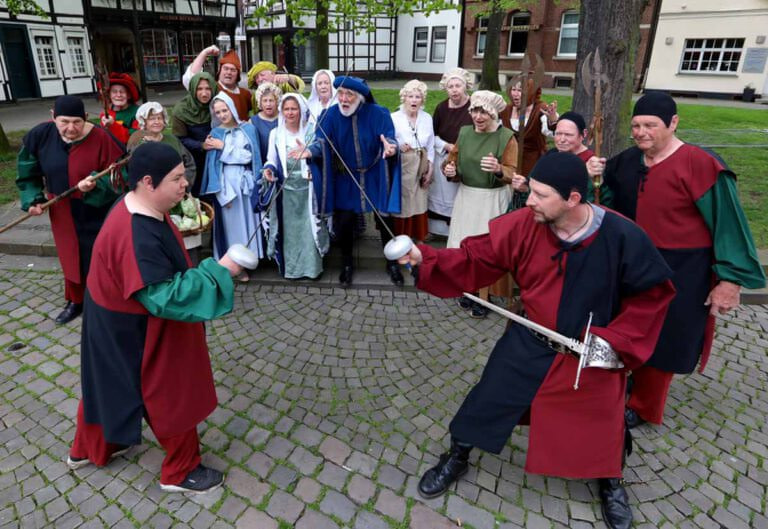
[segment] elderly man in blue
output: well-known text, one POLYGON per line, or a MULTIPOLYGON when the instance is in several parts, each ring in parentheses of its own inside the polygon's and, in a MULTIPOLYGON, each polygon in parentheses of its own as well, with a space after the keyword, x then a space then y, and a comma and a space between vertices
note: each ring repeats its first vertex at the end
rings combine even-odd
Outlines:
MULTIPOLYGON (((332 175, 334 195, 334 230, 342 251, 343 265, 339 280, 342 286, 348 286, 352 283, 353 266, 354 232, 357 213, 371 211, 371 205, 363 196, 358 185, 362 187, 375 208, 382 216, 389 229, 382 225, 381 221, 377 216, 376 221, 384 245, 391 238, 392 220, 388 214, 400 212, 400 164, 394 127, 389 110, 376 104, 369 87, 362 79, 350 76, 338 76, 333 83, 337 91, 338 104, 327 109, 325 116, 319 123, 316 131, 318 141, 310 145, 303 157, 322 158, 326 170, 332 175)), ((403 286, 403 277, 396 261, 388 261, 386 267, 393 284, 403 286)))

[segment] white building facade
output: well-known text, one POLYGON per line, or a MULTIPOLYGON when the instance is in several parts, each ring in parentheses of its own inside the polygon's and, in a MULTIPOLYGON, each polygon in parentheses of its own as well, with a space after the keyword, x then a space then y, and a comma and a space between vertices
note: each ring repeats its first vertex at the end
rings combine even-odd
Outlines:
POLYGON ((698 0, 694 2, 686 0, 664 0, 661 7, 645 88, 662 90, 675 94, 695 94, 718 97, 747 97, 744 88, 753 88, 755 94, 768 98, 768 2, 764 0, 698 0))
POLYGON ((30 98, 49 97, 65 94, 89 93, 94 90, 90 41, 81 0, 45 0, 37 2, 48 13, 48 18, 23 14, 12 17, 6 8, 0 8, 0 101, 6 101, 30 98))
POLYGON ((428 74, 438 77, 448 70, 457 67, 461 51, 462 35, 462 13, 458 9, 442 10, 428 16, 422 13, 411 15, 400 15, 397 19, 397 36, 395 65, 398 76, 416 77, 428 74))

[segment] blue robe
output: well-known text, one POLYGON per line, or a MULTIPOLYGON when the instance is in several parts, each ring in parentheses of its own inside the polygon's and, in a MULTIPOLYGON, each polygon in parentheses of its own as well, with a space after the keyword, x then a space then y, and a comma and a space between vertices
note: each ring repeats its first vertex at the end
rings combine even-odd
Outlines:
POLYGON ((278 122, 277 118, 271 121, 265 120, 256 114, 249 118, 256 131, 258 136, 261 155, 262 166, 265 163, 268 151, 268 145, 270 132, 277 126, 278 122))
POLYGON ((337 104, 328 108, 323 119, 319 123, 317 133, 318 142, 310 148, 313 159, 323 158, 324 169, 332 175, 334 194, 334 206, 336 210, 346 210, 360 213, 371 211, 371 206, 361 194, 360 190, 340 161, 336 159, 334 151, 329 143, 337 150, 378 211, 382 213, 399 213, 401 209, 400 155, 396 155, 382 160, 383 145, 380 138, 381 134, 391 143, 396 144, 394 127, 389 110, 373 103, 362 103, 353 115, 347 117, 342 115, 337 104))
MULTIPOLYGON (((205 167, 200 190, 201 195, 215 194, 222 190, 221 179, 224 164, 221 160, 222 150, 214 149, 207 152, 205 167)), ((252 155, 250 167, 256 181, 250 199, 251 206, 257 198, 262 166, 262 158, 257 134, 252 124, 248 122, 244 122, 239 125, 240 129, 248 138, 252 155)), ((217 200, 213 199, 214 213, 213 242, 216 255, 223 255, 231 244, 226 239, 226 229, 223 223, 223 216, 217 200)), ((211 137, 224 141, 229 129, 217 127, 211 130, 211 137)), ((259 247, 263 248, 263 232, 256 237, 260 237, 259 247)))

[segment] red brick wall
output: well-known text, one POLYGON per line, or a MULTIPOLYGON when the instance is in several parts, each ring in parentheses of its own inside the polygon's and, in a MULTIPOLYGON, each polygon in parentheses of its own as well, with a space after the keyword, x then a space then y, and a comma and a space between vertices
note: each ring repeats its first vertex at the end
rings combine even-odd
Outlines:
MULTIPOLYGON (((531 25, 540 27, 528 31, 528 50, 538 53, 544 61, 547 74, 543 86, 549 88, 554 86, 555 77, 573 77, 576 65, 575 58, 556 58, 560 33, 560 28, 563 12, 577 10, 579 8, 569 8, 566 2, 555 3, 549 0, 539 3, 531 9, 531 25)), ((486 3, 473 0, 468 0, 463 15, 463 24, 465 32, 465 38, 462 56, 462 67, 480 72, 482 69, 482 57, 475 57, 475 51, 478 37, 476 17, 476 7, 486 3)), ((522 59, 507 57, 510 34, 509 28, 510 18, 508 13, 503 22, 500 40, 500 48, 499 73, 519 73, 522 59)), ((642 75, 651 27, 643 27, 641 31, 641 40, 636 65, 636 80, 642 75)), ((650 25, 653 16, 654 6, 658 0, 651 0, 643 13, 641 24, 650 25)))

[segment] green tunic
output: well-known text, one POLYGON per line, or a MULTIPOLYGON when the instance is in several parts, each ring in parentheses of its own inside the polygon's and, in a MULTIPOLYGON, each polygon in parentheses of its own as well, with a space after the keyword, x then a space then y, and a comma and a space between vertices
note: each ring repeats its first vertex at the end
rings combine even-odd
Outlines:
POLYGON ((473 126, 465 126, 460 129, 457 144, 459 148, 457 170, 463 185, 472 187, 488 189, 497 188, 505 185, 503 181, 490 172, 482 171, 480 167, 480 159, 490 154, 501 160, 508 143, 514 137, 514 133, 509 129, 502 127, 491 133, 479 133, 475 131, 473 126))

